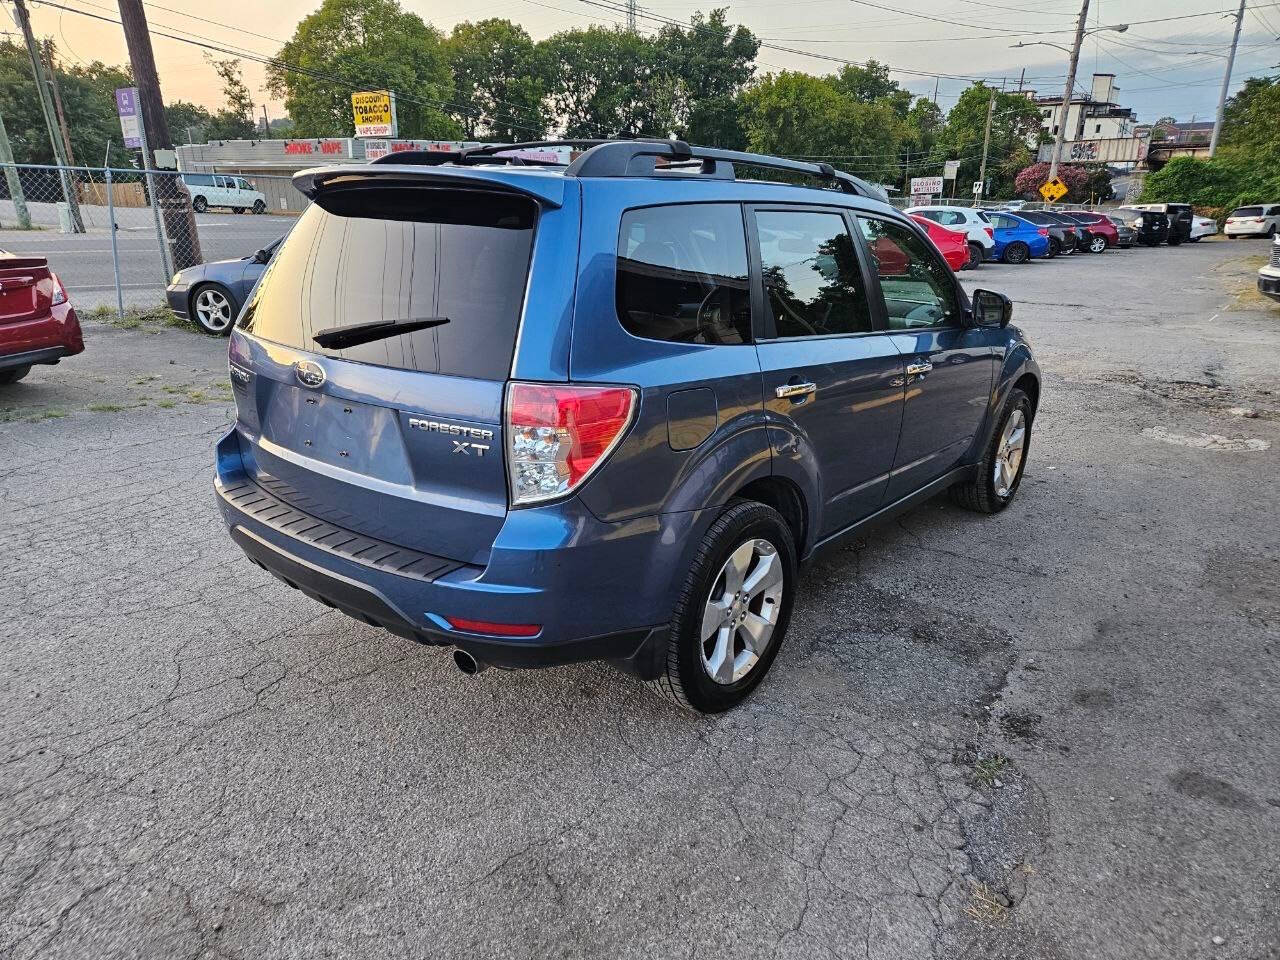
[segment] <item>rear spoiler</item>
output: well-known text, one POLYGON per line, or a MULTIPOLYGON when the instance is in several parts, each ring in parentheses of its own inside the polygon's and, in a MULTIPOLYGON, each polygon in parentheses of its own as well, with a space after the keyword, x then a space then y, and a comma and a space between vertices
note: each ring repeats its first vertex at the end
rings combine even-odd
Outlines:
POLYGON ((30 269, 47 268, 48 262, 46 257, 37 255, 19 255, 4 253, 0 253, 0 271, 12 269, 30 269))
POLYGON ((511 170, 500 168, 439 167, 404 164, 377 163, 373 164, 311 168, 296 173, 292 178, 295 188, 311 199, 328 189, 363 188, 372 186, 431 187, 450 187, 455 189, 506 192, 526 196, 544 205, 559 207, 563 205, 566 183, 561 173, 532 173, 528 167, 511 170))

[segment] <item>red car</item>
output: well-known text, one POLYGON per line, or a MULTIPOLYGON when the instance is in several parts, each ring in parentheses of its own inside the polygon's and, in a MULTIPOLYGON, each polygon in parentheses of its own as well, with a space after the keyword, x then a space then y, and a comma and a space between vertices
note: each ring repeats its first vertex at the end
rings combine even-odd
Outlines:
POLYGON ((924 228, 930 239, 942 254, 945 260, 954 272, 968 267, 970 256, 966 234, 952 230, 922 216, 911 214, 911 218, 924 228))
POLYGON ((1119 247, 1119 235, 1116 226, 1106 215, 1087 211, 1070 211, 1065 214, 1085 228, 1087 236, 1083 247, 1093 253, 1100 253, 1109 248, 1119 247))
POLYGON ((0 251, 0 385, 12 384, 26 376, 34 364, 57 364, 63 357, 81 353, 84 347, 79 321, 60 279, 49 269, 46 257, 15 255, 0 251))

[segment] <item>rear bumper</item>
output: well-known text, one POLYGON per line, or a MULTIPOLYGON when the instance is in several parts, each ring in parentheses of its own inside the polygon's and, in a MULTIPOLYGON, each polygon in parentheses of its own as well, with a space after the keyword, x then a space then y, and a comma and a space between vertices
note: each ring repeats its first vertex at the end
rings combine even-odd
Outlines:
POLYGON ((49 316, 32 320, 0 325, 0 369, 37 364, 56 364, 62 357, 78 354, 84 350, 83 338, 77 315, 69 303, 53 306, 49 316))
POLYGON ((664 660, 675 582, 688 569, 689 553, 712 519, 706 511, 671 514, 615 524, 601 523, 575 498, 545 507, 510 512, 483 567, 418 553, 351 533, 279 501, 245 474, 234 429, 219 444, 215 487, 217 502, 233 539, 252 560, 294 588, 349 615, 421 643, 459 646, 481 661, 508 668, 550 666, 580 661, 607 660, 647 680, 656 676, 664 660), (462 618, 504 624, 536 624, 541 628, 535 637, 494 637, 452 629, 445 618, 462 618))
POLYGON ((1254 236, 1264 236, 1268 234, 1270 227, 1266 222, 1261 224, 1230 224, 1226 225, 1223 232, 1227 237, 1254 236))

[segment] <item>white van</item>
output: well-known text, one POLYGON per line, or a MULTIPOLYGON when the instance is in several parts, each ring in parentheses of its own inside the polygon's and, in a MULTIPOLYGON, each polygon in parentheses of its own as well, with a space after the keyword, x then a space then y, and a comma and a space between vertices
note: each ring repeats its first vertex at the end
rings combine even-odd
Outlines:
POLYGON ((192 198, 193 209, 200 214, 211 207, 229 208, 235 213, 239 214, 249 210, 256 214, 266 213, 267 205, 265 195, 257 190, 243 177, 219 174, 183 173, 182 178, 192 198))

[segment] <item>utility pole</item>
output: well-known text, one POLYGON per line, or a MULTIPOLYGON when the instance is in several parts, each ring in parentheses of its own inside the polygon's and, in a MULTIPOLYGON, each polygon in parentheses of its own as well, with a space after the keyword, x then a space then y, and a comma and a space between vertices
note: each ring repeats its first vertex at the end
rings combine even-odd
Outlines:
POLYGON ((1209 147, 1209 157, 1212 158, 1215 154, 1220 135, 1224 117, 1225 105, 1230 85, 1231 77, 1245 10, 1245 0, 1240 0, 1239 8, 1235 16, 1235 26, 1231 45, 1226 65, 1225 72, 1209 147))
MULTIPOLYGON (((165 115, 146 16, 141 0, 117 0, 138 94, 138 100, 142 115, 144 168, 155 167, 154 152, 159 149, 172 150, 173 146, 165 115)), ((176 271, 202 262, 198 234, 189 196, 179 185, 177 175, 163 173, 154 178, 153 202, 158 204, 163 217, 170 250, 169 260, 176 271)))
POLYGON ((981 160, 979 181, 982 185, 982 191, 975 196, 985 196, 985 186, 987 161, 993 115, 996 98, 996 93, 993 88, 990 98, 985 126, 983 151, 981 160))
POLYGON ((1022 92, 1025 79, 1025 67, 1023 67, 1020 74, 1020 78, 1018 86, 1018 93, 1021 94, 1022 92))
POLYGON ((938 97, 939 89, 940 78, 936 76, 935 79, 935 89, 932 101, 935 106, 937 105, 937 101, 938 97))
POLYGON ((1076 75, 1080 53, 1085 33, 1089 4, 1089 0, 1083 0, 1077 23, 1074 41, 1070 55, 1069 66, 1059 118, 1058 127, 1050 164, 1049 179, 1054 179, 1057 174, 1071 102, 1073 95, 1076 75))
POLYGON ((73 184, 67 168, 70 164, 64 152, 61 136, 56 129, 55 113, 43 75, 41 61, 24 0, 14 0, 17 22, 23 34, 30 60, 35 84, 55 160, 60 168, 59 173, 64 199, 68 206, 72 231, 76 233, 85 233, 73 184))
POLYGON ((74 165, 74 155, 71 145, 69 130, 63 106, 54 58, 54 43, 52 39, 47 37, 43 43, 44 58, 49 72, 49 84, 53 97, 54 105, 63 141, 67 159, 70 165, 74 165))
POLYGON ((3 120, 3 116, 0 116, 0 164, 3 164, 10 196, 15 208, 15 213, 20 229, 31 229, 31 221, 18 171, 15 165, 11 147, 3 120))
POLYGON ((262 110, 263 135, 265 139, 270 137, 270 127, 268 117, 266 104, 261 104, 262 110))

